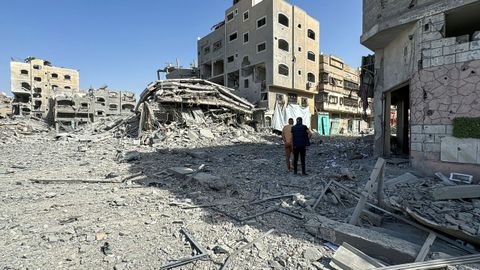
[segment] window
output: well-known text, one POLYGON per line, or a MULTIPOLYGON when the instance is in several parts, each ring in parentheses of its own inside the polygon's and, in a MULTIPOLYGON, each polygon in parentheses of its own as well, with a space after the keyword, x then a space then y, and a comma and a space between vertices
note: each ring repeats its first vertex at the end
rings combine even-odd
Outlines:
POLYGON ((312 73, 308 73, 307 76, 307 81, 313 83, 315 83, 316 79, 314 74, 312 73))
POLYGON ((287 27, 289 27, 289 19, 286 15, 279 13, 278 16, 278 20, 279 24, 283 25, 287 27))
POLYGON ((64 78, 66 80, 70 80, 71 78, 71 76, 69 75, 65 75, 64 78))
POLYGON ((113 111, 116 111, 118 107, 117 104, 109 104, 109 109, 113 111))
POLYGON ((233 56, 229 56, 227 59, 228 64, 229 63, 234 62, 235 57, 232 55, 233 56))
POLYGON ((302 47, 298 47, 298 51, 301 52, 302 51, 302 47))
POLYGON ((321 72, 320 75, 320 79, 322 83, 328 83, 329 81, 329 74, 325 72, 321 72))
POLYGON ((301 100, 301 106, 304 107, 308 107, 308 98, 304 97, 302 97, 301 100))
POLYGON ((229 35, 229 41, 231 42, 237 39, 238 35, 238 33, 236 32, 229 35))
POLYGON ((58 78, 58 74, 54 73, 52 73, 51 76, 53 78, 58 78))
POLYGON ((42 68, 38 65, 33 65, 33 69, 39 70, 42 68))
POLYGON ((206 54, 210 53, 210 46, 208 46, 204 48, 204 54, 206 54))
POLYGON ((244 33, 243 36, 243 43, 248 43, 249 41, 249 33, 247 32, 248 33, 244 33))
POLYGON ((338 104, 338 97, 334 96, 329 96, 329 103, 332 104, 338 104))
POLYGON ((300 70, 298 70, 298 75, 302 75, 302 71, 300 70))
POLYGON ((28 75, 28 71, 26 70, 21 70, 21 74, 24 75, 28 75))
POLYGON ((65 89, 71 89, 71 87, 69 86, 65 86, 65 89))
POLYGON ((263 17, 257 20, 257 29, 258 29, 266 25, 266 17, 263 17))
POLYGON ((39 77, 34 77, 34 80, 38 82, 41 82, 43 80, 39 77))
POLYGON ((257 45, 257 53, 261 52, 266 50, 266 43, 264 42, 257 45))
POLYGON ((308 38, 315 40, 316 36, 315 38, 316 34, 315 33, 312 29, 308 29, 307 34, 308 38))
POLYGON ((249 81, 250 80, 246 79, 244 81, 244 88, 249 88, 249 81))
POLYGON ((310 60, 315 62, 316 61, 316 57, 314 53, 310 51, 309 51, 307 55, 308 60, 310 60))
POLYGON ((285 40, 283 39, 279 39, 278 44, 278 48, 284 51, 288 52, 289 50, 289 43, 285 40))
POLYGON ((249 11, 248 10, 244 12, 243 15, 243 21, 247 21, 249 18, 249 11))
POLYGON ((221 47, 222 49, 222 40, 218 40, 220 41, 216 41, 213 45, 213 51, 216 51, 220 49, 221 47))
POLYGON ((297 94, 289 93, 288 96, 288 103, 293 104, 297 104, 298 100, 297 94))
POLYGON ((229 22, 233 20, 234 18, 234 12, 233 11, 228 14, 227 15, 227 22, 229 22))
POLYGON ((261 100, 264 101, 268 100, 268 93, 261 93, 261 100))
POLYGON ((59 87, 57 85, 52 85, 52 90, 55 90, 59 87))
POLYGON ((297 26, 300 30, 302 28, 302 24, 298 24, 297 26))
POLYGON ((356 83, 346 80, 344 80, 344 88, 346 89, 353 90, 357 90, 359 89, 359 85, 356 83))
POLYGON ((289 74, 289 70, 288 66, 284 65, 285 64, 280 64, 278 67, 278 73, 281 75, 288 76, 289 74))
POLYGON ((278 102, 283 104, 284 102, 284 95, 280 94, 276 94, 276 101, 278 101, 278 102))

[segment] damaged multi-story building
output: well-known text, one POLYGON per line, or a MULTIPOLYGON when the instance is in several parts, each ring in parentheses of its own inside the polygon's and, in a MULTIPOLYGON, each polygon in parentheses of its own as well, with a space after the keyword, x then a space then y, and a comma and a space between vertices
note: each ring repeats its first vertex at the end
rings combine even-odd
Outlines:
POLYGON ((51 109, 53 113, 53 121, 57 130, 64 129, 74 129, 84 123, 94 122, 99 118, 110 116, 114 116, 132 114, 136 104, 135 94, 128 91, 114 91, 103 87, 98 89, 91 89, 84 91, 77 92, 69 90, 58 91, 51 100, 51 109))
POLYGON ((377 155, 389 156, 395 154, 402 154, 410 157, 412 165, 429 174, 436 172, 446 173, 459 172, 480 176, 480 143, 478 139, 462 139, 452 136, 454 119, 461 117, 480 117, 480 1, 468 0, 363 0, 363 32, 361 43, 375 52, 374 61, 363 61, 367 80, 361 88, 365 93, 374 94, 375 140, 375 151, 377 155))
POLYGON ((77 70, 54 66, 48 61, 32 57, 28 57, 23 61, 17 61, 13 60, 10 62, 11 80, 11 91, 14 95, 12 104, 13 114, 18 115, 33 115, 39 117, 47 117, 50 108, 49 103, 49 99, 54 95, 55 91, 62 89, 70 90, 77 93, 80 89, 79 82, 79 73, 77 70))
POLYGON ((320 65, 318 93, 315 97, 315 114, 312 121, 312 128, 318 131, 319 134, 326 135, 355 135, 369 133, 372 128, 372 119, 371 108, 369 108, 363 113, 362 106, 358 92, 359 91, 360 75, 359 69, 355 69, 344 63, 343 59, 330 55, 320 55, 319 59, 320 65))
POLYGON ((212 32, 198 41, 198 60, 201 78, 234 89, 236 94, 247 99, 257 107, 264 109, 264 120, 267 125, 271 122, 276 104, 298 104, 309 109, 310 114, 314 114, 314 96, 317 90, 319 62, 319 22, 301 9, 282 0, 233 0, 233 6, 226 10, 224 21, 214 26, 212 32))
POLYGON ((7 96, 4 92, 0 92, 0 118, 4 118, 10 115, 11 115, 12 111, 11 105, 12 101, 12 98, 7 96))

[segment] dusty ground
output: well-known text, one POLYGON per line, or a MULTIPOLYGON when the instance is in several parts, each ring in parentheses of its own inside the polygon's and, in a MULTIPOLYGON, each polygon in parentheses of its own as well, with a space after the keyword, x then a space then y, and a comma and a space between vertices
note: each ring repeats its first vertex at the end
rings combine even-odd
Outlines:
MULTIPOLYGON (((271 229, 276 230, 257 244, 232 259, 230 269, 323 269, 334 252, 321 241, 308 234, 303 227, 305 221, 276 211, 242 222, 238 220, 273 207, 279 207, 287 212, 306 216, 320 214, 339 220, 345 219, 356 202, 344 198, 340 205, 330 193, 313 213, 309 207, 321 191, 325 180, 340 178, 340 167, 348 168, 356 175, 354 180, 342 179, 343 183, 355 189, 365 183, 375 162, 371 155, 371 146, 356 138, 323 138, 323 145, 317 138, 307 153, 308 176, 296 176, 287 172, 279 137, 271 136, 263 138, 265 142, 260 144, 243 144, 195 149, 168 149, 140 146, 134 139, 117 139, 107 136, 56 136, 52 133, 28 135, 0 132, 0 183, 0 269, 159 269, 161 265, 176 259, 192 255, 192 249, 179 231, 183 227, 209 252, 209 258, 177 269, 219 269, 230 253, 271 229), (219 177, 225 185, 212 190, 212 185, 202 185, 193 180, 178 177, 168 172, 171 167, 184 166, 196 169, 204 163, 204 172, 219 177), (248 205, 243 204, 271 196, 298 193, 294 196, 248 205), (220 202, 226 204, 210 208, 190 208, 220 202), (104 183, 82 183, 77 180, 102 181, 104 183), (31 180, 50 180, 61 181, 36 183, 31 180), (130 176, 137 176, 126 181, 121 181, 130 176)), ((408 168, 393 166, 387 170, 387 177, 399 175, 408 168)))

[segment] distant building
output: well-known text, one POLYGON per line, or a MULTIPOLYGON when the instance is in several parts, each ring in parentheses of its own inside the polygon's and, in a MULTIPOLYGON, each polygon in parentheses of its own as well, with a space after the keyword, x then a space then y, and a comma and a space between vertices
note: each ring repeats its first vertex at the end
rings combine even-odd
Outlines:
POLYGON ((317 90, 319 63, 319 22, 300 8, 282 0, 233 0, 233 6, 225 11, 225 20, 215 26, 213 32, 198 41, 198 60, 201 78, 235 89, 236 94, 247 99, 257 107, 265 109, 266 123, 270 123, 276 104, 282 106, 289 104, 298 104, 309 109, 310 113, 314 114, 314 96, 317 90))
POLYGON ((429 176, 438 171, 448 175, 453 172, 460 172, 480 177, 480 140, 472 138, 458 138, 454 136, 454 119, 480 117, 480 0, 431 0, 413 1, 409 0, 383 1, 363 0, 363 34, 360 42, 376 54, 362 70, 372 69, 362 74, 362 78, 368 79, 365 88, 362 82, 361 90, 374 97, 375 137, 374 151, 377 156, 402 156, 411 160, 411 164, 429 176))
POLYGON ((369 133, 372 126, 371 110, 369 109, 365 115, 363 112, 361 101, 358 95, 360 79, 359 78, 360 73, 358 69, 352 68, 343 62, 343 60, 334 56, 320 55, 319 59, 320 63, 318 94, 315 98, 315 105, 316 113, 313 118, 312 123, 312 128, 317 130, 320 134, 327 135, 357 135, 361 133, 369 133))
POLYGON ((5 93, 1 92, 0 93, 0 118, 4 118, 10 115, 11 115, 12 110, 11 106, 12 98, 7 96, 5 93))
POLYGON ((13 114, 18 115, 34 115, 38 117, 47 117, 49 109, 48 101, 55 91, 59 89, 64 89, 76 92, 80 91, 79 80, 79 72, 76 70, 52 66, 50 62, 45 60, 29 57, 22 62, 18 61, 11 61, 10 65, 11 77, 11 91, 14 96, 12 106, 13 114))
POLYGON ((127 115, 132 114, 136 104, 135 94, 128 91, 116 91, 110 90, 105 87, 98 89, 90 89, 86 91, 75 92, 66 90, 60 91, 53 97, 51 103, 53 114, 53 121, 57 130, 70 128, 73 129, 84 123, 94 122, 99 118, 110 116, 127 115))

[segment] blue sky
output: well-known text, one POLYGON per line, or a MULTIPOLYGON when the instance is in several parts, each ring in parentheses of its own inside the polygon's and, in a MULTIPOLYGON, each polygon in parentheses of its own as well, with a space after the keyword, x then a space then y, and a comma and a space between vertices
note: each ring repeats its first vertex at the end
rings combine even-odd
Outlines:
MULTIPOLYGON (((4 1, 0 7, 0 91, 10 92, 9 62, 11 57, 22 59, 33 56, 51 61, 53 65, 79 69, 81 88, 108 86, 113 89, 131 90, 137 93, 141 92, 148 83, 156 79, 156 70, 178 58, 183 66, 189 66, 196 58, 196 46, 197 38, 209 34, 211 26, 222 20, 226 9, 232 5, 233 0, 128 0, 24 0, 20 1, 4 1)), ((321 27, 320 39, 321 53, 339 55, 347 63, 356 67, 360 62, 360 57, 370 52, 358 43, 361 32, 361 0, 289 0, 293 4, 297 5, 319 20, 321 27)))

